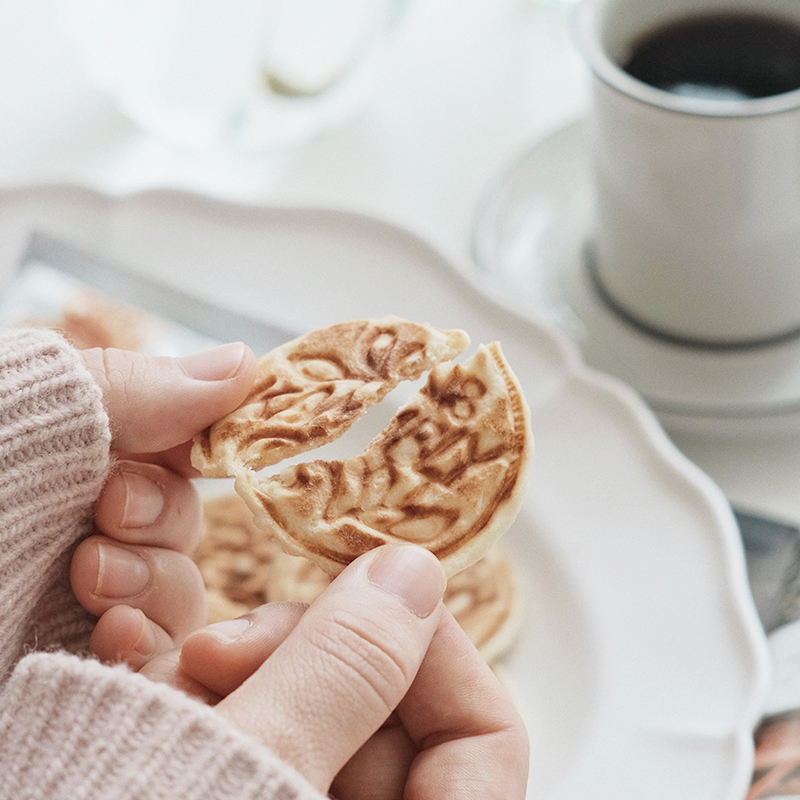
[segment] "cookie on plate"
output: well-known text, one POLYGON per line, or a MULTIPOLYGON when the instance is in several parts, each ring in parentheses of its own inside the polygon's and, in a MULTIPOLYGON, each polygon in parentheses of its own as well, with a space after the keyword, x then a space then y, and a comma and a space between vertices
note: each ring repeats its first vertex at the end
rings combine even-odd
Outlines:
MULTIPOLYGON (((211 622, 237 617, 265 602, 286 601, 313 602, 330 583, 330 576, 306 558, 289 555, 270 543, 258 543, 264 537, 253 524, 250 512, 239 496, 234 493, 205 501, 206 530, 195 557, 205 580, 211 622)), ((480 561, 449 578, 443 601, 486 661, 494 665, 511 647, 518 634, 523 605, 519 584, 511 559, 500 546, 494 546, 480 561)))

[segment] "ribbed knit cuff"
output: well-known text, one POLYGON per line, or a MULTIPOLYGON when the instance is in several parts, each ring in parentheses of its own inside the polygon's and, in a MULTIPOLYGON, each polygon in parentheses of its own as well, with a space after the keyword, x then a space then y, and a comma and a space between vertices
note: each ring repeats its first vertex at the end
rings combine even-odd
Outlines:
POLYGON ((4 612, 0 620, 0 680, 22 652, 23 643, 39 648, 53 644, 76 647, 86 641, 91 622, 70 593, 67 577, 69 549, 92 530, 91 510, 108 472, 110 435, 100 389, 82 363, 79 353, 57 334, 47 330, 13 329, 0 331, 0 537, 0 607, 4 612))
POLYGON ((107 467, 110 433, 102 405, 101 392, 75 350, 58 334, 45 330, 21 329, 0 331, 0 462, 3 472, 0 484, 0 508, 18 507, 17 517, 23 514, 22 508, 39 513, 64 513, 58 501, 65 498, 73 505, 82 506, 97 488, 98 473, 107 467), (85 486, 77 495, 74 488, 85 486))
POLYGON ((0 796, 25 800, 68 800, 78 797, 89 800, 318 800, 324 798, 290 767, 208 707, 163 684, 153 682, 122 667, 109 667, 62 653, 29 655, 18 665, 0 697, 0 796))

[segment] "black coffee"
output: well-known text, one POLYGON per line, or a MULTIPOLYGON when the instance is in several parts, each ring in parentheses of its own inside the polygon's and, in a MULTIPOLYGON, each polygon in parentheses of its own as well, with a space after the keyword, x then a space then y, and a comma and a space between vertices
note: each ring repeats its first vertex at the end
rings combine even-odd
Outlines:
POLYGON ((634 44, 629 60, 621 66, 636 78, 657 88, 678 94, 725 99, 758 98, 773 96, 800 88, 800 27, 786 21, 748 14, 726 13, 693 17, 672 23, 644 36, 634 44))

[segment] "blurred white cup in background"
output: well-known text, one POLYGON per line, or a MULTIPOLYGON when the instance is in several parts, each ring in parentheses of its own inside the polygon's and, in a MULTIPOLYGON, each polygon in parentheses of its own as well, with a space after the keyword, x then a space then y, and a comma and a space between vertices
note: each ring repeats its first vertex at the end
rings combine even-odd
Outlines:
POLYGON ((405 0, 56 0, 59 24, 84 67, 90 80, 110 97, 124 114, 147 130, 167 140, 193 147, 231 147, 257 151, 298 144, 346 121, 377 86, 388 55, 391 36, 404 8, 405 0))

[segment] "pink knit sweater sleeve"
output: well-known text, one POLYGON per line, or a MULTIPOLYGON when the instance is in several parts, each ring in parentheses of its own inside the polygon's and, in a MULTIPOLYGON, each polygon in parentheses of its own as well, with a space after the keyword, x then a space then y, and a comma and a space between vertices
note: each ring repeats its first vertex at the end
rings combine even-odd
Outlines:
POLYGON ((61 337, 49 332, 22 330, 0 332, 0 546, 0 681, 4 678, 25 647, 44 648, 56 643, 75 651, 86 645, 92 622, 73 598, 67 581, 70 546, 91 531, 90 511, 108 470, 110 436, 100 393, 76 354, 61 337))
POLYGON ((110 435, 100 393, 75 351, 50 331, 0 331, 0 798, 63 800, 79 797, 89 800, 235 800, 321 800, 322 796, 259 743, 234 728, 210 708, 165 685, 154 683, 120 666, 114 668, 75 654, 85 648, 93 620, 79 607, 68 587, 68 565, 73 545, 92 530, 91 509, 108 471, 110 435))

